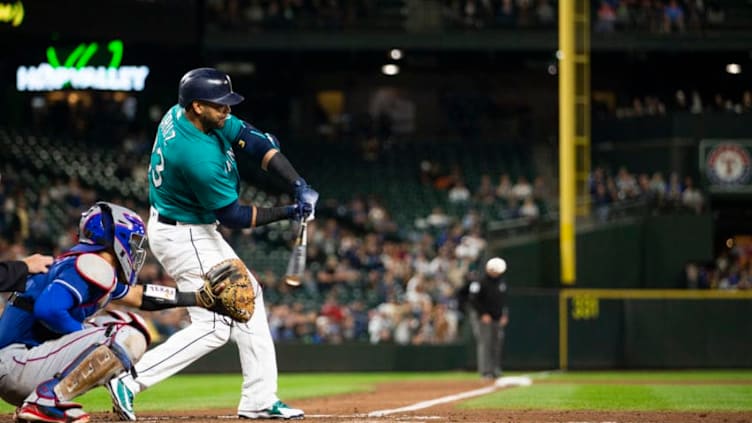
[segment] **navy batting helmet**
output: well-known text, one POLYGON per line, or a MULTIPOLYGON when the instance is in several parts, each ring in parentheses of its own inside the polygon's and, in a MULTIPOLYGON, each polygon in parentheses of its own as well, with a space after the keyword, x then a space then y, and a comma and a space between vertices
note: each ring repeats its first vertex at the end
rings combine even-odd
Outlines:
POLYGON ((244 100, 243 96, 233 92, 230 77, 226 74, 213 68, 197 68, 186 73, 181 79, 179 85, 179 104, 183 107, 187 107, 193 100, 201 100, 213 103, 231 106, 236 105, 244 100))

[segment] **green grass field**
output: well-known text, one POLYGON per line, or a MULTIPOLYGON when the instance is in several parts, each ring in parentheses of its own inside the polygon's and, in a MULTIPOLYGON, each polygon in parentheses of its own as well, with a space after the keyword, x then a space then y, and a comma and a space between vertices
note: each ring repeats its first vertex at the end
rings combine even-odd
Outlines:
MULTIPOLYGON (((752 370, 729 370, 723 371, 592 372, 542 373, 530 373, 534 381, 532 386, 501 390, 488 395, 463 402, 459 407, 486 409, 596 410, 693 411, 752 411, 752 370)), ((225 408, 232 409, 237 405, 241 380, 240 375, 181 375, 169 379, 138 396, 136 402, 138 410, 193 409, 225 408)), ((433 373, 325 373, 281 374, 279 381, 279 394, 286 402, 298 399, 372 390, 376 383, 405 380, 477 380, 477 375, 469 372, 437 372, 433 373)), ((89 411, 105 411, 110 409, 109 398, 104 388, 98 388, 79 399, 89 411)), ((0 413, 11 413, 14 407, 1 403, 0 413)))
POLYGON ((527 387, 501 391, 482 397, 472 399, 460 405, 465 408, 562 410, 641 411, 752 411, 752 371, 739 371, 605 372, 581 372, 555 373, 540 379, 540 383, 527 387), (613 383, 621 380, 625 383, 613 383))

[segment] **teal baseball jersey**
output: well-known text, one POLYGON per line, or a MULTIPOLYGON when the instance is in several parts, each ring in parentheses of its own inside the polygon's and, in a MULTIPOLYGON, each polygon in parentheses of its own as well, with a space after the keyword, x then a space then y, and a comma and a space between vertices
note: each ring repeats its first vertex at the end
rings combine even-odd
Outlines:
POLYGON ((164 116, 158 128, 150 159, 149 174, 149 203, 162 215, 180 222, 194 224, 208 224, 216 221, 214 210, 227 206, 238 199, 239 185, 239 174, 232 145, 238 138, 243 125, 241 120, 230 114, 222 128, 213 130, 208 134, 200 131, 188 120, 182 107, 175 105, 164 116))

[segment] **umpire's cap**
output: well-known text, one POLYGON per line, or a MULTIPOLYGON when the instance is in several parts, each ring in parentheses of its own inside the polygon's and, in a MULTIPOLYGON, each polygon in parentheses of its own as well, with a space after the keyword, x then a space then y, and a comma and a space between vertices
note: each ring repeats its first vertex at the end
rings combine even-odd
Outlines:
POLYGON ((201 100, 217 104, 231 106, 236 105, 243 101, 244 97, 237 93, 233 92, 230 77, 225 73, 213 68, 197 68, 186 73, 181 79, 179 85, 179 105, 186 108, 193 100, 201 100))

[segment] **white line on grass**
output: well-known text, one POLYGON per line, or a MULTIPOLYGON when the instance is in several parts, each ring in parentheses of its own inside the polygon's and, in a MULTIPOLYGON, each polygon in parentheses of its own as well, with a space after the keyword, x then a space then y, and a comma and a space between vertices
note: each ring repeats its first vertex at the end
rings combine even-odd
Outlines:
MULTIPOLYGON (((534 379, 543 379, 548 377, 552 373, 556 373, 556 371, 543 371, 527 375, 505 377, 497 378, 493 385, 487 387, 461 393, 446 396, 435 399, 420 402, 407 406, 394 409, 379 410, 364 414, 363 413, 346 415, 320 414, 307 414, 305 418, 327 418, 358 419, 373 417, 382 417, 393 414, 404 412, 414 411, 446 403, 488 394, 503 388, 531 385, 534 379)), ((437 416, 405 416, 402 420, 439 420, 443 417, 437 416)), ((237 418, 237 416, 218 416, 219 419, 226 419, 237 418)))
POLYGON ((531 376, 523 375, 524 376, 504 377, 497 379, 493 385, 486 387, 425 401, 420 402, 410 405, 394 409, 379 410, 368 413, 368 417, 381 417, 393 414, 405 412, 409 412, 431 407, 437 405, 488 394, 493 392, 499 389, 516 386, 528 386, 532 384, 532 380, 531 376))

